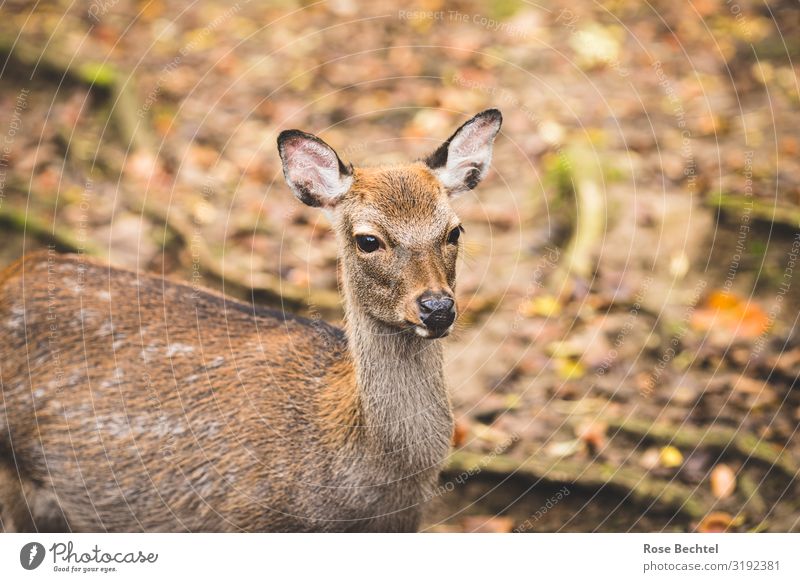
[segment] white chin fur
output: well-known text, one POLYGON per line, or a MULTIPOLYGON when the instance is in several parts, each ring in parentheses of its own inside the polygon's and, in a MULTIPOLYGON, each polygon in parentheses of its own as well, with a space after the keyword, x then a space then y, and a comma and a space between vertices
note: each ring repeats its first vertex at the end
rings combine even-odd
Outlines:
MULTIPOLYGON (((416 334, 424 338, 430 338, 431 336, 430 331, 423 327, 418 325, 414 327, 416 334)), ((445 333, 440 336, 434 336, 437 337, 444 337, 450 334, 450 333, 454 327, 453 323, 446 331, 445 333)))

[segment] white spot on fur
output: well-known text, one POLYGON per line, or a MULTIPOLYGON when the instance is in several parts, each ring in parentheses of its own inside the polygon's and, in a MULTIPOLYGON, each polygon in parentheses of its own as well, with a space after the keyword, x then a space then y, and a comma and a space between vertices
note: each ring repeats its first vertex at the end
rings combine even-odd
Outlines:
POLYGON ((173 343, 175 344, 170 344, 166 351, 167 357, 172 357, 179 354, 186 354, 194 352, 194 347, 187 344, 177 343, 173 343))
POLYGON ((82 294, 82 287, 76 279, 72 277, 63 277, 61 281, 64 287, 69 288, 73 292, 78 294, 82 294))
POLYGON ((21 304, 14 304, 11 308, 11 316, 7 322, 7 326, 11 329, 21 329, 24 327, 25 319, 25 311, 21 304))
POLYGON ((114 413, 104 416, 96 416, 96 425, 99 432, 104 436, 110 436, 120 438, 126 437, 130 435, 130 428, 128 420, 124 413, 114 413))
POLYGON ((225 357, 219 356, 215 358, 210 362, 206 364, 206 368, 209 369, 213 369, 222 366, 225 361, 225 357))
POLYGON ((146 363, 157 353, 159 349, 156 344, 151 344, 141 350, 140 354, 140 358, 146 363))
POLYGON ((97 319, 101 317, 100 313, 94 310, 85 308, 81 308, 79 314, 80 321, 86 324, 93 324, 97 319))
POLYGON ((96 295, 98 299, 105 301, 110 301, 111 299, 111 294, 107 291, 98 291, 96 295))
POLYGON ((111 320, 105 320, 101 326, 97 329, 96 335, 102 337, 111 335, 113 332, 113 326, 111 320))

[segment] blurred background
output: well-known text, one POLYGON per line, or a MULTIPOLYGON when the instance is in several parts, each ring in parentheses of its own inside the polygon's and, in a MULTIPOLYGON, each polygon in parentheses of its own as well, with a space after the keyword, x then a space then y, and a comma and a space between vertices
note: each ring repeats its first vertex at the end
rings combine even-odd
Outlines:
POLYGON ((5 1, 0 13, 0 267, 45 246, 97 256, 123 266, 205 284, 238 297, 340 322, 335 241, 323 215, 298 203, 283 182, 274 140, 281 129, 298 128, 318 134, 356 166, 400 162, 425 156, 477 111, 498 106, 505 120, 489 178, 455 203, 467 229, 457 291, 463 312, 457 332, 446 340, 447 372, 457 419, 454 452, 427 513, 426 531, 799 531, 800 401, 800 157, 800 3, 744 0, 490 2, 220 1, 96 0, 86 3, 5 1))

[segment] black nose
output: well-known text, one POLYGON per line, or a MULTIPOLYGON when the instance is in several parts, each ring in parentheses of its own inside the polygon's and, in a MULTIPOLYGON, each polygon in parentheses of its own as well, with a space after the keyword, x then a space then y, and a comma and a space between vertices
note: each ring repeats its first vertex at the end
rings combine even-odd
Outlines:
POLYGON ((449 327, 455 319, 454 300, 447 294, 440 293, 426 292, 419 297, 417 301, 419 309, 419 313, 421 321, 426 327, 438 329, 449 327))

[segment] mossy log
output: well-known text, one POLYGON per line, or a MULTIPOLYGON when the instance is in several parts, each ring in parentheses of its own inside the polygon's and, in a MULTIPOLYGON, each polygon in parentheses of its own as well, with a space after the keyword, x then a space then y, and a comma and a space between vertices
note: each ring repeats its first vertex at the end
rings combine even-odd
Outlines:
POLYGON ((33 237, 47 244, 51 244, 58 250, 64 252, 84 252, 93 256, 98 256, 102 254, 99 249, 91 240, 80 240, 69 231, 36 217, 32 213, 24 211, 4 203, 0 208, 0 225, 33 237))
POLYGON ((752 218, 770 223, 779 223, 787 225, 793 228, 800 228, 800 207, 788 205, 784 203, 776 204, 750 196, 730 194, 717 193, 708 200, 708 204, 724 213, 729 213, 738 217, 746 212, 750 214, 752 218))
POLYGON ((631 500, 643 505, 653 504, 679 512, 693 519, 699 519, 707 513, 707 508, 714 504, 707 494, 676 482, 654 478, 641 470, 628 467, 618 467, 599 461, 578 462, 573 460, 529 457, 523 461, 504 455, 485 455, 457 450, 451 455, 445 470, 449 473, 468 472, 471 476, 481 472, 503 475, 513 475, 535 481, 541 480, 593 488, 608 487, 627 492, 631 500))
POLYGON ((635 419, 603 418, 609 427, 616 428, 637 437, 689 450, 707 448, 719 451, 730 450, 749 459, 757 460, 781 471, 791 478, 798 477, 798 463, 785 448, 780 448, 741 429, 716 426, 704 429, 686 425, 680 427, 664 423, 653 423, 645 420, 635 419))

